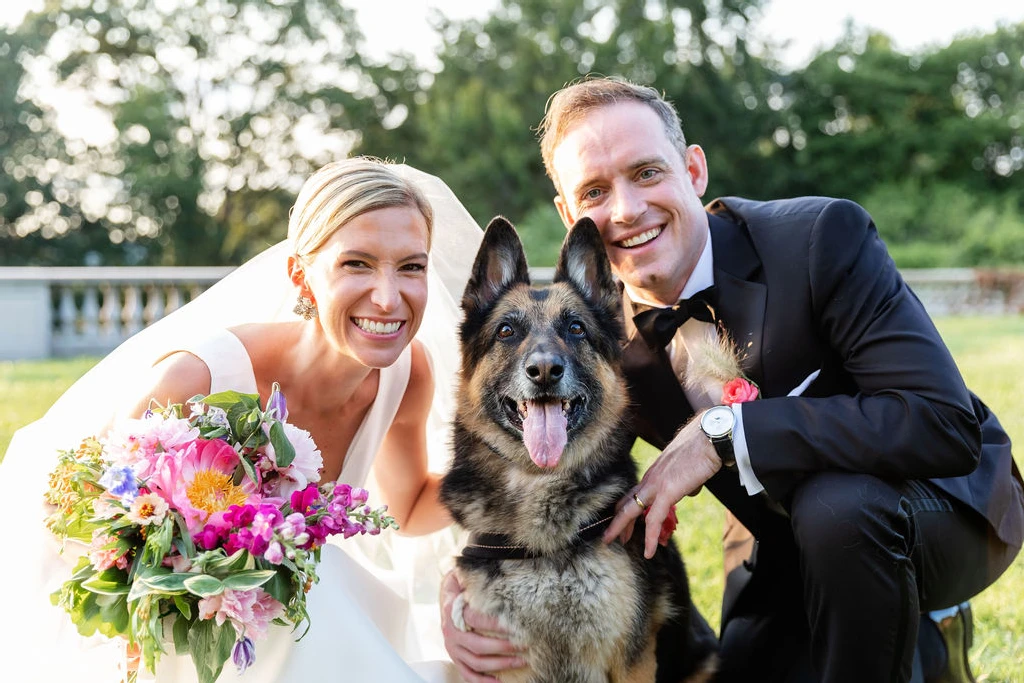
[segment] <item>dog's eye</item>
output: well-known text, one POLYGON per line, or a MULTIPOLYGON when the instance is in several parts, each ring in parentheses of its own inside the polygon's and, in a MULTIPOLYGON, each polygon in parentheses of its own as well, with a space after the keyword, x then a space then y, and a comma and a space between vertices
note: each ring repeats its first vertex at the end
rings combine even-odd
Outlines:
POLYGON ((498 330, 497 335, 498 339, 507 339, 514 335, 514 330, 512 326, 506 323, 501 325, 498 330))
POLYGON ((577 321, 573 321, 568 327, 568 331, 571 336, 578 337, 584 337, 586 333, 584 328, 581 322, 577 321))

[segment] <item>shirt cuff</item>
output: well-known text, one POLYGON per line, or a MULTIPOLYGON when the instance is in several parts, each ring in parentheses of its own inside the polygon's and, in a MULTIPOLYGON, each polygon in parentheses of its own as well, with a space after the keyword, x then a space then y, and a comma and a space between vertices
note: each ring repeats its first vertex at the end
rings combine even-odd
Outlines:
POLYGON ((733 448, 740 481, 750 497, 764 491, 764 487, 753 472, 748 449, 745 440, 742 417, 742 403, 735 403, 731 405, 735 418, 735 423, 733 429, 733 448))
MULTIPOLYGON (((735 403, 731 405, 735 418, 735 423, 733 431, 733 440, 734 454, 739 475, 740 481, 750 496, 764 491, 764 487, 754 474, 750 460, 750 456, 745 439, 742 418, 742 403, 735 403)), ((799 385, 789 392, 788 396, 800 396, 820 374, 820 368, 807 376, 799 385)))

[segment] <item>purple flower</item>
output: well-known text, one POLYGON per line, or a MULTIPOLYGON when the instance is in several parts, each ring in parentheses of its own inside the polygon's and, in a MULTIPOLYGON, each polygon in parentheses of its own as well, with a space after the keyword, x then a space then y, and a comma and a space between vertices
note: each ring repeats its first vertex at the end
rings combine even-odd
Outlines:
POLYGON ((286 517, 283 522, 276 527, 276 531, 281 534, 284 539, 289 540, 297 537, 303 533, 306 529, 305 518, 303 514, 299 512, 293 512, 286 517))
POLYGON ((352 505, 352 487, 347 484, 338 484, 333 491, 333 503, 347 508, 352 505))
POLYGON ((197 545, 206 550, 211 550, 217 547, 223 540, 222 530, 213 525, 207 524, 200 532, 193 537, 197 545))
POLYGON ((304 489, 293 492, 290 498, 290 504, 293 511, 307 514, 311 512, 314 505, 319 501, 320 496, 315 484, 310 484, 304 489))
POLYGON ((99 484, 111 494, 121 498, 122 503, 130 505, 138 494, 138 488, 135 473, 132 467, 125 465, 115 465, 107 469, 99 480, 99 484))
POLYGON ((234 644, 232 652, 232 659, 237 668, 239 674, 243 674, 247 668, 255 662, 255 646, 252 640, 246 636, 244 636, 234 644))
POLYGON ((278 383, 274 382, 272 386, 272 392, 267 404, 266 413, 275 419, 282 422, 286 420, 288 413, 286 401, 278 383))

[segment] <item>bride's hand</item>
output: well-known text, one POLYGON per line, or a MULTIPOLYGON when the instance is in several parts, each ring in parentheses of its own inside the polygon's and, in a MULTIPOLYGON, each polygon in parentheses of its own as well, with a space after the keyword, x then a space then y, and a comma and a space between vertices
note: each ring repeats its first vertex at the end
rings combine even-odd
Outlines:
POLYGON ((462 598, 462 588, 453 570, 446 575, 441 587, 441 608, 442 630, 446 649, 462 678, 469 683, 498 683, 498 679, 486 674, 493 672, 525 666, 525 661, 508 639, 482 633, 508 635, 500 626, 497 619, 473 609, 462 598), (457 604, 454 613, 452 606, 457 604))

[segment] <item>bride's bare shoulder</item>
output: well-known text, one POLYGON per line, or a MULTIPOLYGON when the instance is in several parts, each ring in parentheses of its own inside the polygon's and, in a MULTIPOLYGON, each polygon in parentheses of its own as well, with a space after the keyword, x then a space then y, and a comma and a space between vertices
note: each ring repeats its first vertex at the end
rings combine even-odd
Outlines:
POLYGON ((162 405, 173 403, 183 403, 197 394, 208 394, 211 386, 211 373, 205 362, 191 353, 182 350, 172 352, 160 359, 152 366, 143 382, 141 392, 128 402, 127 414, 131 416, 141 415, 149 406, 151 401, 155 400, 162 405))

